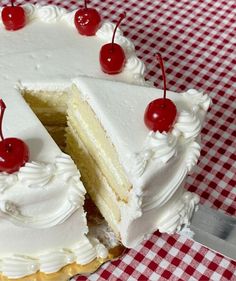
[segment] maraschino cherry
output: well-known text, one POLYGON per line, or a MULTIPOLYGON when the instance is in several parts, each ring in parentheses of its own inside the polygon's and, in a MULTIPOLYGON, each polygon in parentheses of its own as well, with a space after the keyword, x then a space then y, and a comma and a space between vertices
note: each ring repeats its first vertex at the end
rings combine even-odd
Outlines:
POLYGON ((120 73, 123 69, 126 61, 126 59, 124 51, 120 45, 116 43, 114 43, 115 36, 117 29, 121 22, 126 16, 126 14, 124 13, 120 15, 120 18, 116 25, 113 33, 112 42, 107 44, 103 45, 100 51, 100 63, 102 71, 108 74, 116 74, 120 73))
POLYGON ((166 77, 165 73, 163 60, 161 54, 157 53, 157 58, 159 61, 161 67, 164 86, 164 93, 163 98, 160 98, 150 102, 145 111, 144 120, 145 123, 147 127, 151 130, 155 132, 158 131, 162 133, 163 132, 169 132, 172 127, 172 126, 175 121, 177 113, 177 110, 175 105, 171 100, 166 98, 166 77))
POLYGON ((7 6, 3 8, 2 13, 2 21, 4 25, 7 30, 12 30, 14 31, 20 29, 24 27, 26 23, 26 18, 24 9, 20 6, 14 6, 14 0, 11 0, 11 6, 7 6))
POLYGON ((3 136, 2 129, 2 123, 4 112, 6 108, 6 106, 4 102, 0 98, 0 106, 1 110, 0 121, 0 139, 1 137, 0 146, 0 172, 5 172, 10 174, 15 172, 19 170, 29 159, 29 150, 27 145, 21 140, 17 138, 6 138, 6 140, 3 136))
POLYGON ((95 34, 98 29, 100 25, 101 19, 100 15, 96 9, 92 8, 87 8, 87 2, 88 1, 84 0, 84 8, 80 9, 75 13, 74 22, 77 29, 81 35, 91 36, 95 35, 95 34))

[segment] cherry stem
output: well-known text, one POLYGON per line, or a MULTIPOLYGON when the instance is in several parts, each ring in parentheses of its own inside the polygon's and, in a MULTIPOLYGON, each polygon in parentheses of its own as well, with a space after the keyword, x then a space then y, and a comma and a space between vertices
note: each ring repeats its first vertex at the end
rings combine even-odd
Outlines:
POLYGON ((126 13, 125 12, 121 14, 120 17, 120 18, 116 25, 113 33, 112 42, 112 51, 113 49, 113 48, 115 36, 117 29, 121 23, 122 20, 126 17, 126 13))
POLYGON ((2 99, 0 99, 1 114, 0 117, 0 134, 1 140, 5 140, 4 139, 2 131, 2 124, 5 108, 6 110, 6 106, 2 99))
POLYGON ((159 61, 160 66, 162 71, 162 76, 164 87, 164 94, 163 98, 166 99, 166 88, 167 90, 166 82, 166 78, 164 65, 162 57, 160 53, 158 53, 157 52, 156 57, 159 61))
POLYGON ((11 4, 13 8, 14 6, 14 2, 16 1, 12 0, 11 0, 11 4))
POLYGON ((87 0, 84 0, 84 4, 86 10, 87 8, 87 0))

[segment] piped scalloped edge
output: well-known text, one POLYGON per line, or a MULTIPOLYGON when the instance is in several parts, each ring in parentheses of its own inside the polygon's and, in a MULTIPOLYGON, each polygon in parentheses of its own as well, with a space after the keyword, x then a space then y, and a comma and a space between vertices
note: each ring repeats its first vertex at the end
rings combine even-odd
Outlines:
POLYGON ((126 248, 121 245, 119 245, 109 250, 109 253, 107 258, 103 259, 102 258, 98 258, 89 263, 85 265, 80 265, 75 263, 67 265, 57 272, 51 274, 47 274, 40 272, 20 278, 12 279, 0 274, 0 281, 55 281, 65 281, 72 277, 76 275, 88 275, 95 272, 96 271, 105 263, 109 261, 113 261, 118 259, 119 258, 124 254, 125 249, 126 248))

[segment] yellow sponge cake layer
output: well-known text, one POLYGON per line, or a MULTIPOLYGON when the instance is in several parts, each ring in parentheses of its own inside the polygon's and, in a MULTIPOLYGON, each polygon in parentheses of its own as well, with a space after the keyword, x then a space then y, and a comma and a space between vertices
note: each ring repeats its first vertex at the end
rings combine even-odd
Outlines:
POLYGON ((115 149, 99 121, 91 108, 88 104, 80 95, 79 90, 74 85, 72 88, 72 94, 69 102, 68 103, 68 115, 69 121, 73 126, 80 138, 85 143, 88 150, 95 162, 100 167, 101 171, 105 176, 109 184, 122 201, 127 202, 129 192, 131 188, 131 184, 128 180, 123 168, 120 163, 115 149))
POLYGON ((66 121, 66 116, 67 104, 68 94, 65 92, 51 92, 49 93, 45 91, 37 91, 23 90, 22 93, 23 97, 33 110, 42 123, 45 125, 55 126, 56 125, 64 125, 65 127, 66 121))
POLYGON ((79 138, 75 133, 69 122, 66 131, 66 152, 71 155, 71 156, 77 165, 81 173, 81 177, 87 191, 92 199, 99 209, 101 213, 118 236, 118 231, 117 226, 120 220, 120 211, 118 207, 118 202, 115 193, 111 189, 106 179, 101 172, 88 152, 85 146, 79 138))
POLYGON ((66 134, 65 130, 65 126, 51 126, 45 125, 45 127, 54 140, 60 148, 64 151, 65 147, 65 134, 66 134))

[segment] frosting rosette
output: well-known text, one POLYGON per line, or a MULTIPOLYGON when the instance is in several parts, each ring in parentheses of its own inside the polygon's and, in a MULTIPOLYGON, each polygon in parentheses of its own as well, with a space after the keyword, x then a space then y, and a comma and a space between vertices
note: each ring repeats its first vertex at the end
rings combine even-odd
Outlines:
POLYGON ((37 12, 37 16, 44 22, 49 23, 53 23, 61 19, 62 17, 66 12, 66 10, 57 6, 49 5, 47 6, 43 6, 38 8, 37 12))

